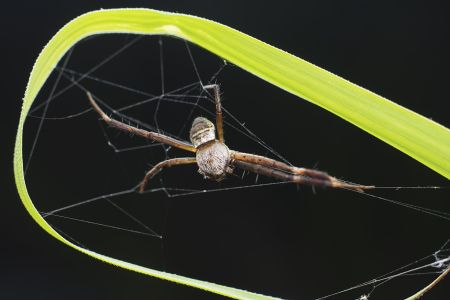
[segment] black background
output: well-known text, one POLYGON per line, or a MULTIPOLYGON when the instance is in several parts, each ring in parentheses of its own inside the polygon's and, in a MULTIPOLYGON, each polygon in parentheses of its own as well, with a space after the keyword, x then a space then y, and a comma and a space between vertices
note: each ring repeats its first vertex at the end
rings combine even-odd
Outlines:
MULTIPOLYGON (((279 1, 270 4, 248 1, 200 1, 192 2, 176 1, 78 2, 40 1, 25 4, 18 2, 2 6, 2 121, 3 150, 1 155, 3 170, 1 196, 3 207, 0 250, 0 297, 6 299, 80 299, 125 299, 129 298, 182 299, 211 299, 217 296, 122 270, 94 260, 59 243, 38 227, 23 209, 13 183, 12 152, 21 101, 31 67, 40 50, 56 31, 75 16, 94 9, 126 6, 153 8, 196 15, 224 23, 305 59, 441 123, 449 127, 448 73, 450 48, 448 11, 440 1, 409 1, 401 3, 349 1, 344 3, 333 1, 279 1)), ((166 270, 192 277, 290 299, 313 299, 365 281, 434 252, 448 239, 448 223, 436 218, 344 191, 318 191, 315 196, 310 190, 281 186, 269 189, 226 192, 171 201, 164 245, 166 270)), ((311 167, 316 165, 332 174, 354 181, 379 185, 447 185, 447 180, 394 149, 331 114, 268 85, 242 71, 234 70, 223 78, 225 106, 243 118, 265 140, 293 163, 311 167)), ((448 211, 448 191, 392 191, 382 194, 394 199, 448 211)), ((395 281, 376 290, 372 299, 394 299, 410 295, 433 278, 425 275, 395 281)), ((65 177, 49 173, 48 178, 41 176, 30 184, 42 198, 50 187, 48 181, 65 177)), ((443 299, 450 285, 446 280, 423 299, 443 299)), ((77 161, 76 153, 64 153, 68 171, 77 161)), ((367 289, 344 295, 343 299, 353 299, 364 293, 367 289)), ((45 168, 46 156, 42 154, 34 168, 45 168)), ((156 259, 148 265, 161 269, 161 263, 156 259)), ((70 176, 74 190, 81 189, 70 176)), ((166 80, 176 80, 176 76, 168 74, 166 80)), ((65 188, 51 188, 56 194, 65 188)), ((126 243, 123 248, 140 246, 126 243)), ((140 168, 135 176, 139 177, 144 172, 140 168)))

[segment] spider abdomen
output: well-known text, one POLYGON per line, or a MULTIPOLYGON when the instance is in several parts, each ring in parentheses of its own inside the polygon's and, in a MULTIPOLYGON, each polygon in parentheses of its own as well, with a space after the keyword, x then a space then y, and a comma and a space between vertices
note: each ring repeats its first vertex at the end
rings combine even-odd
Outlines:
POLYGON ((206 178, 215 180, 219 181, 223 179, 230 170, 229 163, 230 165, 230 151, 226 145, 218 141, 213 141, 203 144, 197 148, 196 156, 196 160, 199 168, 199 172, 206 178))

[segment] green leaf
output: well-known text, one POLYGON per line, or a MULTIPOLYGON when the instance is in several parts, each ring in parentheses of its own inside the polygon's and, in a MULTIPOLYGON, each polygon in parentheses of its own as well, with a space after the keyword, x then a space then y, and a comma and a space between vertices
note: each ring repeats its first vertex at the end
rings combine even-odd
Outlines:
POLYGON ((32 70, 23 101, 14 153, 14 168, 16 183, 22 202, 35 221, 52 236, 69 246, 93 257, 123 268, 156 277, 191 286, 238 299, 272 299, 274 298, 147 268, 109 257, 77 246, 60 235, 44 220, 36 209, 28 194, 24 177, 22 151, 22 139, 24 124, 29 110, 35 98, 52 71, 64 54, 78 41, 90 35, 108 33, 122 33, 170 35, 182 38, 194 43, 237 65, 251 73, 285 90, 328 110, 398 149, 446 177, 450 179, 450 130, 428 119, 290 54, 233 29, 215 22, 197 17, 145 9, 114 9, 96 11, 85 14, 68 23, 53 37, 40 54, 32 70))

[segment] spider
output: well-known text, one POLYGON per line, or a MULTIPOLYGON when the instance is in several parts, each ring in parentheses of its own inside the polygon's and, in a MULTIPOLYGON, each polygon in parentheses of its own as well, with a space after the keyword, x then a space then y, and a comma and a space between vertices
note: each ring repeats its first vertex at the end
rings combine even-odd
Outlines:
POLYGON ((231 150, 225 145, 219 84, 204 85, 205 90, 212 90, 215 98, 216 120, 216 126, 212 122, 203 117, 196 117, 190 129, 190 138, 191 144, 162 134, 137 128, 118 121, 108 116, 97 104, 90 92, 87 92, 88 99, 95 110, 108 125, 117 129, 137 135, 153 141, 159 142, 194 153, 196 157, 184 157, 168 159, 160 162, 148 171, 139 185, 139 193, 143 192, 150 179, 163 169, 180 165, 197 164, 199 173, 203 175, 205 179, 220 181, 224 179, 228 174, 232 174, 234 168, 238 168, 284 181, 314 186, 348 189, 360 192, 374 187, 345 182, 318 170, 297 167, 263 156, 231 150), (217 131, 218 139, 216 139, 216 127, 217 131))

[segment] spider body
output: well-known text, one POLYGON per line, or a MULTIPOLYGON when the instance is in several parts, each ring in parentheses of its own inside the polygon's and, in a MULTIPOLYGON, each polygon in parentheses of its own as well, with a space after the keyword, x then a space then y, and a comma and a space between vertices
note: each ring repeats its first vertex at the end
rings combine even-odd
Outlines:
POLYGON ((197 164, 199 173, 208 179, 219 181, 225 178, 227 174, 232 173, 235 167, 270 177, 299 184, 305 184, 314 186, 340 188, 361 191, 374 187, 350 183, 342 181, 323 172, 316 170, 296 167, 267 157, 230 150, 224 142, 222 115, 219 86, 216 84, 204 86, 204 90, 213 89, 216 107, 216 126, 206 118, 198 117, 193 121, 190 132, 190 143, 178 140, 157 132, 143 130, 118 121, 108 116, 98 105, 91 94, 87 93, 88 98, 94 109, 107 124, 120 130, 191 152, 195 153, 196 157, 186 157, 167 159, 157 164, 147 172, 139 187, 139 191, 143 193, 149 180, 162 169, 178 165, 197 164), (216 129, 218 138, 216 140, 216 129))
POLYGON ((231 158, 230 151, 224 143, 216 140, 215 127, 213 123, 207 119, 202 117, 197 117, 193 122, 190 132, 190 139, 196 150, 196 161, 199 168, 199 173, 203 175, 205 179, 210 179, 219 181, 225 178, 227 174, 232 172, 230 165, 231 158))

